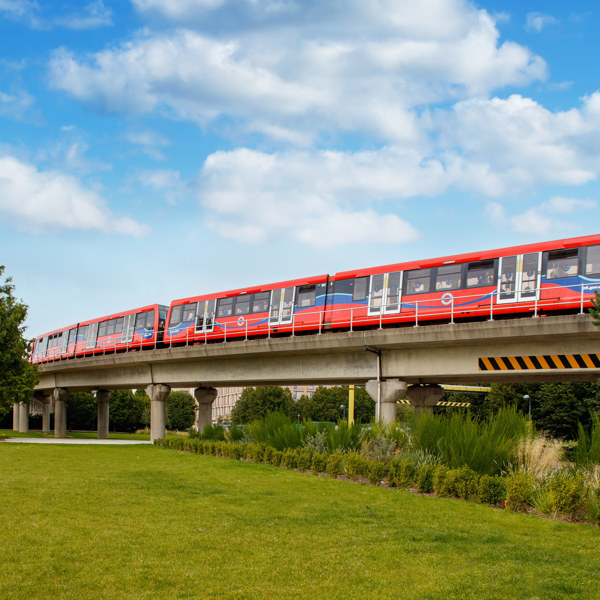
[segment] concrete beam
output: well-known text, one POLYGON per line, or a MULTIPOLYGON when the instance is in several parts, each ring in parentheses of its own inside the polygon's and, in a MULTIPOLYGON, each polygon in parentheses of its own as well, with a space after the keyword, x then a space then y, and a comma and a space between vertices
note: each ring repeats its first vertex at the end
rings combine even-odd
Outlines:
POLYGON ((97 408, 97 439, 108 439, 109 435, 109 405, 111 392, 107 390, 99 390, 96 392, 97 408))
POLYGON ((146 387, 146 391, 151 400, 151 442, 157 439, 164 439, 166 434, 166 402, 171 390, 170 386, 162 384, 153 384, 146 387))
POLYGON ((441 400, 444 395, 444 390, 441 386, 434 384, 429 384, 427 385, 411 385, 407 390, 407 396, 412 405, 414 406, 415 416, 423 412, 433 412, 433 407, 441 400))
POLYGON ((396 411, 397 401, 401 399, 406 393, 407 387, 407 382, 396 379, 380 381, 374 380, 366 382, 366 391, 374 400, 379 408, 377 411, 377 419, 384 424, 394 423, 396 419, 396 411))
POLYGON ((194 390, 195 398, 198 405, 196 422, 199 431, 203 430, 205 426, 212 423, 212 405, 218 394, 218 390, 211 387, 199 387, 194 390))
POLYGON ((55 432, 54 434, 55 438, 66 438, 67 408, 68 395, 69 393, 68 389, 62 388, 57 388, 54 390, 55 422, 55 432))

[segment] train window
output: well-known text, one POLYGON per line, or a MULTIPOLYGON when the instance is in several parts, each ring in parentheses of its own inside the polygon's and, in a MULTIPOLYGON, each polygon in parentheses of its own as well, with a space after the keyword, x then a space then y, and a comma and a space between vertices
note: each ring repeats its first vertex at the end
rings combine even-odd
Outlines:
POLYGON ((461 276, 462 266, 458 264, 453 265, 438 267, 437 271, 435 287, 436 291, 443 291, 459 289, 461 286, 461 276))
POLYGON ((100 323, 98 331, 98 337, 102 337, 107 335, 107 332, 108 322, 104 322, 100 323))
POLYGON ((145 313, 146 317, 146 330, 150 331, 154 331, 155 310, 151 310, 145 313))
POLYGON ((195 303, 190 303, 183 306, 183 312, 182 321, 185 323, 194 322, 196 318, 197 303, 193 302, 195 303))
POLYGON ((121 334, 123 330, 124 317, 120 317, 115 320, 115 334, 121 334))
POLYGON ((239 296, 236 298, 235 305, 234 313, 237 317, 237 315, 244 315, 250 313, 250 308, 252 301, 253 295, 247 295, 239 296))
POLYGON ((137 313, 136 315, 135 328, 136 330, 145 329, 146 327, 146 313, 137 313))
POLYGON ((181 319, 183 310, 183 305, 177 305, 179 306, 174 306, 171 312, 169 324, 170 328, 171 327, 175 326, 181 323, 181 319))
POLYGON ((547 262, 546 277, 549 279, 555 279, 573 277, 577 276, 578 272, 578 249, 570 249, 568 250, 551 251, 547 253, 547 262))
POLYGON ((358 301, 366 299, 368 294, 368 289, 369 277, 361 277, 354 280, 353 301, 358 301))
POLYGON ((494 263, 493 259, 488 261, 481 261, 469 264, 467 268, 467 288, 495 285, 494 268, 494 263))
POLYGON ((427 293, 430 291, 431 269, 418 269, 406 273, 406 294, 414 294, 427 293))
POLYGON ((593 246, 587 248, 587 253, 585 269, 585 274, 587 275, 600 273, 600 246, 593 246))
POLYGON ((297 306, 300 308, 304 308, 311 307, 315 306, 316 294, 316 285, 308 285, 306 286, 300 286, 298 289, 297 306))
POLYGON ((76 328, 74 328, 69 331, 69 336, 68 343, 70 344, 76 341, 76 333, 77 332, 76 328))
POLYGON ((82 342, 83 341, 87 340, 88 329, 88 325, 83 326, 79 327, 77 337, 80 337, 82 342))
POLYGON ((259 313, 268 311, 270 297, 271 293, 269 292, 264 292, 260 293, 255 293, 254 298, 252 309, 252 313, 259 313))
POLYGON ((107 322, 106 335, 114 335, 115 331, 115 319, 111 319, 111 320, 107 322))
POLYGON ((217 318, 228 317, 232 315, 234 298, 222 298, 218 300, 217 307, 217 318))

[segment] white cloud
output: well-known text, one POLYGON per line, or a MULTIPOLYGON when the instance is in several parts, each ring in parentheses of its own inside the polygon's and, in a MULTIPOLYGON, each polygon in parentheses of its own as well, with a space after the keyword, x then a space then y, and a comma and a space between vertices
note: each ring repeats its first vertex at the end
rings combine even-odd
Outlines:
POLYGON ((39 9, 38 3, 32 0, 0 0, 0 16, 5 16, 12 20, 19 21, 23 21, 34 27, 38 26, 39 22, 37 16, 39 9))
POLYGON ((83 7, 79 13, 69 14, 65 16, 56 18, 54 24, 70 29, 79 30, 90 29, 112 25, 112 12, 109 8, 105 7, 102 0, 96 0, 83 7))
POLYGON ((208 213, 209 224, 222 235, 241 241, 255 243, 276 237, 290 238, 318 247, 326 247, 343 243, 369 242, 376 243, 401 243, 416 239, 418 233, 411 225, 395 214, 379 214, 370 206, 375 202, 421 193, 435 193, 441 173, 439 165, 433 164, 424 167, 416 178, 414 166, 407 164, 419 159, 415 156, 398 155, 390 149, 377 153, 346 154, 338 152, 323 152, 315 154, 304 152, 268 154, 246 149, 240 149, 230 152, 219 152, 208 157, 195 183, 199 200, 208 213))
POLYGON ((181 180, 180 174, 178 171, 166 169, 145 171, 140 174, 138 178, 142 184, 164 194, 168 204, 173 205, 185 194, 185 186, 181 180))
POLYGON ((144 130, 142 131, 131 131, 125 135, 125 139, 134 146, 138 146, 148 156, 156 160, 163 160, 166 158, 160 149, 171 145, 168 139, 156 133, 149 130, 144 130))
POLYGON ((117 48, 112 47, 84 58, 62 49, 54 53, 50 66, 53 85, 102 110, 130 113, 161 112, 176 118, 191 120, 203 126, 224 115, 245 126, 247 132, 258 132, 287 144, 306 145, 322 137, 347 133, 366 134, 383 141, 419 143, 422 137, 416 126, 416 110, 425 103, 452 101, 511 85, 524 84, 546 77, 545 62, 525 48, 512 42, 499 43, 499 33, 490 15, 461 0, 378 1, 371 4, 355 0, 342 4, 333 0, 317 2, 190 2, 168 3, 157 0, 138 0, 136 5, 140 11, 153 10, 186 25, 185 29, 142 34, 117 48), (191 12, 211 15, 197 31, 190 28, 191 12), (215 34, 215 10, 234 25, 215 34), (265 36, 264 23, 274 25, 265 36))
POLYGON ((14 85, 7 93, 0 90, 0 116, 8 117, 20 121, 31 118, 31 110, 35 103, 34 98, 26 91, 14 85))
POLYGON ((549 200, 515 215, 507 216, 505 208, 497 202, 489 203, 486 208, 486 214, 495 226, 502 228, 509 227, 516 232, 540 236, 571 234, 581 229, 580 221, 576 222, 565 220, 564 214, 572 214, 581 219, 586 210, 596 209, 597 204, 594 200, 560 197, 554 197, 549 200))
POLYGON ((530 32, 540 33, 544 28, 550 25, 555 25, 559 23, 558 19, 550 15, 545 14, 537 12, 532 12, 527 14, 526 18, 526 22, 525 29, 530 32))
POLYGON ((32 165, 20 161, 10 156, 2 156, 0 160, 0 214, 9 221, 14 223, 21 229, 37 233, 47 230, 67 229, 76 230, 98 230, 105 233, 139 236, 149 233, 148 227, 129 218, 114 216, 106 206, 104 199, 95 192, 84 188, 76 178, 59 171, 39 171, 32 165))

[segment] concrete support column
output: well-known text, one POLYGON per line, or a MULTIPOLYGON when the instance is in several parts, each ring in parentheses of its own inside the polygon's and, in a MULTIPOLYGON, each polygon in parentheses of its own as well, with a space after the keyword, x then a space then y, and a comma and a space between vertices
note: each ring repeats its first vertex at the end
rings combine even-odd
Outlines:
POLYGON ((194 390, 194 395, 198 405, 196 422, 199 431, 202 432, 205 426, 212 423, 212 405, 218 394, 218 390, 210 387, 199 387, 194 390))
POLYGON ((51 432, 50 421, 52 405, 52 394, 48 392, 45 393, 43 393, 42 400, 43 405, 42 422, 42 432, 51 432))
POLYGON ((19 422, 18 431, 21 433, 27 433, 29 430, 29 406, 26 402, 19 403, 19 422))
POLYGON ((366 384, 366 392, 377 402, 379 399, 380 409, 379 420, 384 424, 394 423, 396 419, 396 402, 406 394, 407 386, 407 382, 397 379, 390 379, 381 381, 375 380, 368 381, 366 384))
POLYGON ((109 404, 111 391, 106 390, 98 390, 96 393, 96 397, 98 405, 97 414, 97 439, 107 439, 109 436, 109 404))
POLYGON ((432 412, 434 407, 442 398, 444 394, 444 390, 440 385, 434 384, 428 385, 413 385, 408 388, 407 392, 407 396, 414 408, 416 416, 422 412, 432 412))
POLYGON ((171 390, 170 386, 163 384, 151 384, 145 389, 151 400, 151 443, 156 439, 164 439, 166 432, 166 402, 171 390))
POLYGON ((55 438, 66 438, 66 423, 67 421, 66 417, 68 394, 68 390, 64 388, 56 388, 54 391, 55 421, 54 426, 55 424, 55 438))
POLYGON ((13 404, 13 431, 18 431, 19 429, 20 413, 20 406, 17 402, 16 404, 13 404))

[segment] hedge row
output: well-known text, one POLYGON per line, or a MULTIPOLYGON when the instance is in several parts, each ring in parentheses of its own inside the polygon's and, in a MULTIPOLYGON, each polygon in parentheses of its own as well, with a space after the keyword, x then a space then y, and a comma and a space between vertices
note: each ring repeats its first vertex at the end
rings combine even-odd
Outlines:
POLYGON ((480 475, 468 467, 454 469, 443 465, 423 464, 417 465, 410 459, 395 459, 389 462, 373 461, 356 452, 325 455, 307 448, 288 449, 280 451, 261 443, 239 443, 181 438, 154 440, 156 445, 193 453, 244 460, 326 475, 334 478, 341 477, 356 481, 368 481, 374 485, 385 485, 401 489, 413 488, 422 493, 433 493, 438 496, 460 498, 491 505, 504 506, 515 511, 535 510, 540 513, 586 520, 600 524, 600 489, 589 486, 581 474, 561 471, 541 482, 524 472, 517 472, 504 476, 480 475))

